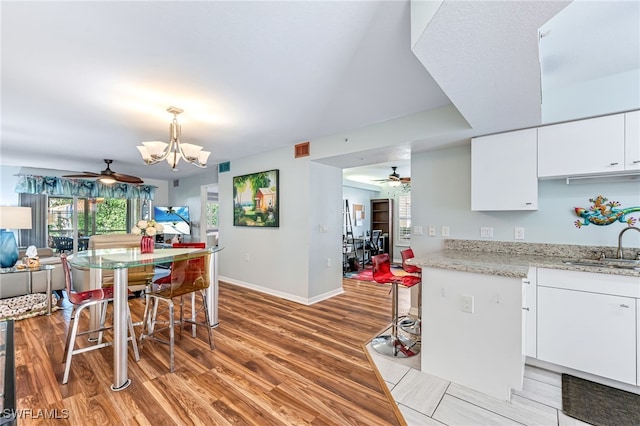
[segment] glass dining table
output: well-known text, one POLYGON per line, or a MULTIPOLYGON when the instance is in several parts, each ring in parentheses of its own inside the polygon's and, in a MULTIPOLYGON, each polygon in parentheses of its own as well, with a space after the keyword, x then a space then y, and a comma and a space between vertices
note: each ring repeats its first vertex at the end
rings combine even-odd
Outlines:
MULTIPOLYGON (((128 377, 127 350, 128 337, 127 314, 128 292, 128 268, 139 266, 163 264, 205 256, 209 253, 209 276, 211 280, 210 285, 205 294, 207 301, 212 328, 218 326, 218 292, 217 253, 223 249, 218 246, 203 248, 169 248, 155 249, 153 253, 141 253, 139 248, 118 248, 82 251, 68 258, 72 267, 89 270, 90 289, 101 288, 103 270, 114 270, 114 314, 113 325, 114 329, 113 344, 114 355, 113 360, 113 370, 114 378, 110 389, 117 391, 127 388, 131 382, 128 377)), ((98 320, 98 315, 92 314, 92 327, 98 320)))

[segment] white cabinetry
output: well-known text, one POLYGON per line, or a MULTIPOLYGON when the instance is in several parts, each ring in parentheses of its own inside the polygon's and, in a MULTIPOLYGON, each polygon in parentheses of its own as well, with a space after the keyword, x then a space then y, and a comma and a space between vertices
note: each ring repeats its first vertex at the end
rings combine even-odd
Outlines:
POLYGON ((492 210, 537 210, 538 187, 537 176, 537 129, 526 129, 518 131, 480 137, 472 139, 472 145, 471 190, 472 194, 471 209, 475 211, 492 210))
POLYGON ((537 298, 537 358, 541 360, 619 381, 636 385, 638 364, 637 357, 638 345, 636 341, 638 333, 636 316, 638 291, 640 290, 640 279, 633 277, 556 270, 538 269, 537 298))
POLYGON ((613 115, 546 126, 538 128, 538 177, 553 177, 625 171, 625 114, 613 115))
POLYGON ((640 111, 625 113, 625 170, 640 170, 640 111))
POLYGON ((536 339, 537 332, 536 330, 537 326, 536 322, 537 310, 536 272, 536 268, 532 267, 529 271, 527 278, 523 279, 523 354, 529 357, 536 358, 537 354, 536 339))

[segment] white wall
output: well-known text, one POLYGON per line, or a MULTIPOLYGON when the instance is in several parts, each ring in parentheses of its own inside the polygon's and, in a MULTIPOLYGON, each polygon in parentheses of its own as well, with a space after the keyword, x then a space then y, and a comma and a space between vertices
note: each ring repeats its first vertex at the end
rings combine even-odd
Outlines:
POLYGON ((309 197, 308 231, 309 235, 309 247, 296 247, 297 251, 308 249, 309 255, 309 266, 308 270, 309 280, 308 298, 311 303, 342 292, 342 215, 342 197, 339 190, 342 180, 342 170, 337 168, 310 162, 310 176, 308 189, 309 197))
MULTIPOLYGON (((579 229, 573 224, 579 218, 575 215, 574 207, 590 207, 589 199, 601 195, 621 203, 622 207, 640 206, 640 183, 636 182, 567 185, 564 179, 539 181, 539 210, 524 212, 474 212, 470 210, 470 146, 413 154, 412 158, 412 226, 422 225, 425 232, 423 236, 412 235, 412 247, 418 256, 442 248, 441 226, 446 225, 450 227, 450 238, 461 239, 480 239, 480 226, 494 227, 494 241, 514 241, 514 226, 525 227, 525 242, 590 245, 617 246, 618 233, 628 225, 620 222, 607 226, 590 225, 579 229), (426 230, 430 224, 437 227, 437 237, 427 237, 426 230)), ((640 233, 626 233, 623 246, 640 247, 640 233)), ((632 213, 629 217, 639 217, 640 213, 632 213)))
POLYGON ((308 230, 310 198, 309 190, 310 170, 308 159, 293 159, 291 146, 254 156, 232 161, 230 172, 219 174, 219 200, 233 200, 233 177, 268 170, 279 169, 279 228, 246 227, 233 225, 233 203, 221 202, 219 212, 219 246, 225 247, 219 256, 220 279, 306 304, 309 298, 309 253, 310 239, 308 230))
MULTIPOLYGON (((200 230, 202 219, 201 187, 205 185, 217 184, 218 179, 217 168, 211 167, 204 172, 197 175, 179 179, 168 182, 168 205, 177 206, 188 206, 191 223, 191 241, 200 241, 200 230)), ((163 205, 155 202, 154 205, 163 205)))

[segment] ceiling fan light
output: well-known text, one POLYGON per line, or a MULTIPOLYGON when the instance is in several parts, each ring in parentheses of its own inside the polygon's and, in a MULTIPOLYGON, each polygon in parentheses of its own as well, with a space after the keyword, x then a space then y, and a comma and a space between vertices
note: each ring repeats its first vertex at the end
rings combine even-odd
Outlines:
POLYGON ((401 182, 398 180, 393 180, 389 182, 389 186, 393 187, 397 187, 401 185, 401 182))
POLYGON ((151 157, 159 157, 163 156, 165 150, 168 145, 167 143, 159 141, 148 141, 146 142, 142 142, 143 145, 147 150, 151 157))
POLYGON ((116 182, 116 179, 106 176, 107 177, 102 177, 98 179, 101 183, 108 185, 112 184, 116 182))

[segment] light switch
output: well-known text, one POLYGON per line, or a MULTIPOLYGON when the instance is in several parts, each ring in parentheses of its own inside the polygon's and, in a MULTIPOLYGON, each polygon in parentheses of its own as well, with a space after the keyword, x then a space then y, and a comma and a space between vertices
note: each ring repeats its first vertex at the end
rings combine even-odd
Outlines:
POLYGON ((449 226, 442 226, 441 233, 443 237, 449 237, 450 235, 450 230, 449 226))
POLYGON ((435 237, 436 235, 436 230, 435 226, 429 226, 428 231, 428 235, 432 237, 435 237))
POLYGON ((423 227, 418 225, 413 227, 413 235, 423 235, 423 227))

